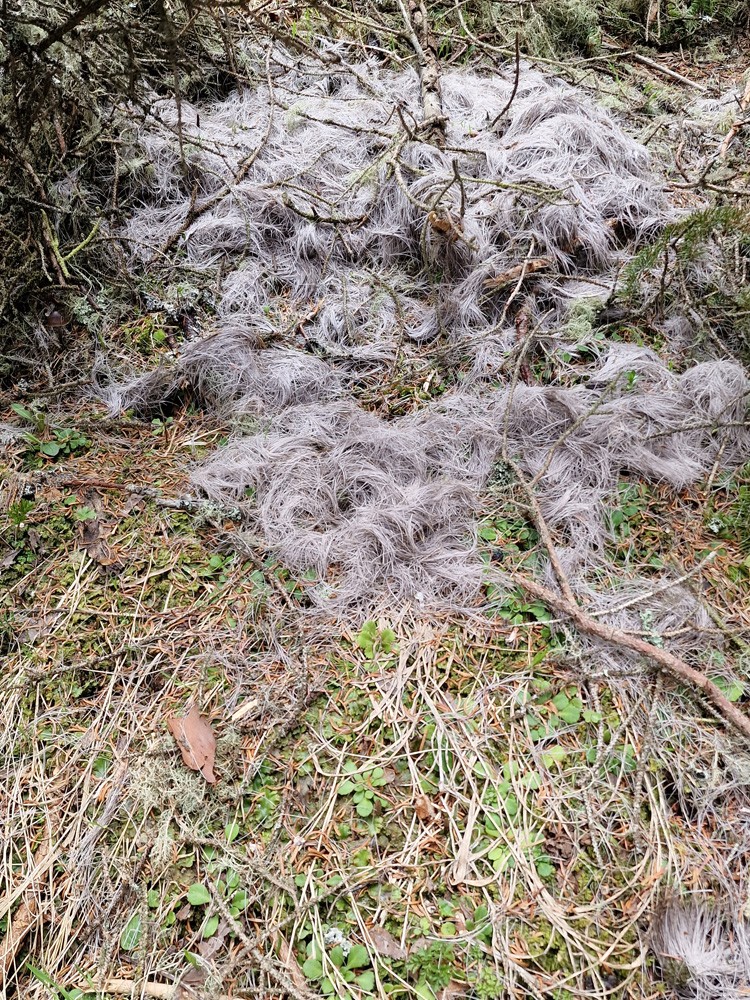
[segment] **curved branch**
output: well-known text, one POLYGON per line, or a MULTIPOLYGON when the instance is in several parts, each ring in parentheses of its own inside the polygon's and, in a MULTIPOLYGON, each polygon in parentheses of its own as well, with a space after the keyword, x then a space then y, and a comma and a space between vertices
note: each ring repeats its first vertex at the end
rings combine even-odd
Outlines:
POLYGON ((673 654, 627 632, 595 620, 576 604, 531 579, 513 574, 514 582, 532 595, 572 620, 581 631, 623 648, 628 649, 650 659, 673 678, 701 691, 728 724, 750 740, 750 718, 737 708, 708 677, 673 654))

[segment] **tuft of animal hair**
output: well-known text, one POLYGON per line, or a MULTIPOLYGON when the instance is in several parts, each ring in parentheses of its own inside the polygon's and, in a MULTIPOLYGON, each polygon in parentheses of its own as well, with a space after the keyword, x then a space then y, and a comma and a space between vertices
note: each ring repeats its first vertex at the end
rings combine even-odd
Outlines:
POLYGON ((675 897, 662 904, 653 918, 649 934, 650 947, 657 957, 665 979, 673 984, 678 995, 693 1000, 741 1000, 750 994, 750 922, 743 917, 707 902, 675 897))

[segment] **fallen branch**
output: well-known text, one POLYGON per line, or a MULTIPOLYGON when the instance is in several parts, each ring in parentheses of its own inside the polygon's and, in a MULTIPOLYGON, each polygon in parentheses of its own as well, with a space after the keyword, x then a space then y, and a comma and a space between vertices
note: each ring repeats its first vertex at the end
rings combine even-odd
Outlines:
POLYGON ((521 575, 513 575, 513 581, 528 593, 547 604, 558 612, 570 618, 582 632, 595 636, 622 648, 631 650, 655 662, 662 670, 673 678, 701 691, 728 724, 750 739, 750 718, 740 711, 705 674, 691 667, 675 655, 644 640, 619 629, 597 621, 576 604, 542 585, 521 575))
POLYGON ((630 49, 624 49, 612 43, 604 42, 603 47, 611 51, 619 58, 623 59, 627 58, 682 84, 704 93, 706 88, 702 85, 652 59, 630 49))
POLYGON ((440 68, 436 45, 432 34, 424 0, 406 0, 408 6, 401 0, 397 0, 404 22, 407 35, 417 57, 419 71, 423 112, 423 121, 421 125, 426 140, 442 147, 445 142, 446 119, 443 110, 441 88, 440 68))
POLYGON ((72 488, 88 488, 96 490, 108 490, 124 492, 148 501, 159 507, 203 515, 207 517, 220 517, 240 523, 243 519, 242 511, 236 506, 218 504, 210 500, 205 500, 189 496, 174 498, 164 497, 160 490, 140 484, 123 484, 97 479, 82 479, 75 478, 58 481, 55 485, 72 488))

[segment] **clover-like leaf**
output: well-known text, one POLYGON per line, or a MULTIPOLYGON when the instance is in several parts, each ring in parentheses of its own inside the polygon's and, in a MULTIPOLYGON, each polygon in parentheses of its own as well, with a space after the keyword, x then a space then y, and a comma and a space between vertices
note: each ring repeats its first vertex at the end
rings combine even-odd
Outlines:
POLYGON ((194 883, 188 888, 187 896, 189 903, 194 906, 204 905, 210 902, 211 898, 210 894, 206 888, 200 883, 194 883))
POLYGON ((302 970, 306 978, 313 981, 320 980, 323 976, 323 967, 321 962, 316 958, 309 958, 303 963, 302 970))
POLYGON ((352 969, 364 968, 370 964, 370 957, 366 948, 362 945, 352 945, 347 961, 347 968, 352 969))

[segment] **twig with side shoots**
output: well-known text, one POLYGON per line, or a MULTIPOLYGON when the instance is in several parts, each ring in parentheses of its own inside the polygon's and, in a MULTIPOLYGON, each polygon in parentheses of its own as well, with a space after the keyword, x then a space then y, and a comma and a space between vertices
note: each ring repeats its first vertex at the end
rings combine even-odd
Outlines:
POLYGON ((160 490, 142 485, 114 483, 106 480, 90 479, 66 479, 59 481, 56 486, 72 488, 90 488, 96 490, 107 490, 123 492, 148 500, 158 507, 177 510, 212 517, 216 517, 239 522, 244 518, 239 507, 219 504, 212 501, 186 496, 176 498, 164 497, 160 490))
POLYGON ((238 920, 233 917, 226 903, 210 882, 208 888, 215 906, 223 918, 240 941, 245 956, 251 958, 254 963, 274 981, 275 985, 296 1000, 314 1000, 317 995, 312 993, 306 986, 297 986, 291 977, 284 968, 276 964, 268 954, 263 952, 256 941, 252 940, 238 920))
MULTIPOLYGON (((169 252, 197 219, 217 205, 237 187, 247 175, 257 158, 265 148, 271 131, 274 115, 274 103, 272 99, 269 103, 269 112, 265 130, 257 146, 240 164, 233 178, 228 182, 217 192, 200 204, 196 204, 196 197, 191 198, 190 208, 183 223, 157 250, 149 262, 149 266, 155 264, 158 257, 162 257, 169 252)), ((266 71, 269 93, 273 96, 273 87, 270 70, 271 49, 269 48, 266 58, 266 71)), ((178 128, 178 138, 182 140, 181 122, 178 128)))
MULTIPOLYGON (((514 471, 527 497, 533 521, 548 555, 563 596, 520 574, 513 574, 512 579, 517 585, 561 614, 571 619, 582 632, 602 639, 616 646, 636 652, 652 661, 673 678, 701 691, 725 721, 742 734, 750 739, 750 719, 734 705, 707 676, 668 651, 620 629, 601 623, 579 606, 556 552, 550 531, 534 494, 517 463, 506 457, 505 461, 514 471)), ((697 572, 697 568, 683 578, 687 579, 697 572)), ((673 586, 682 581, 671 581, 669 586, 673 586)))

